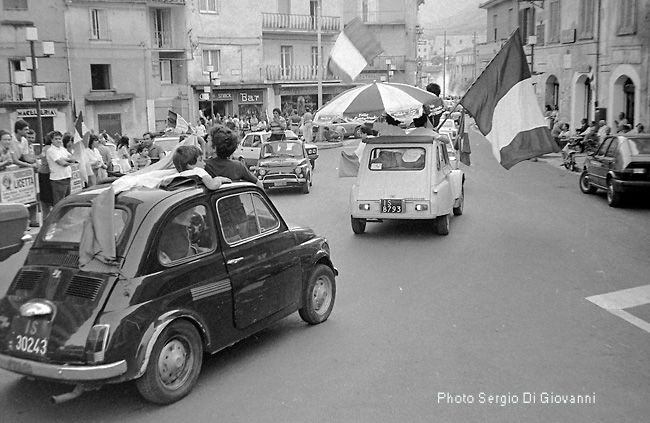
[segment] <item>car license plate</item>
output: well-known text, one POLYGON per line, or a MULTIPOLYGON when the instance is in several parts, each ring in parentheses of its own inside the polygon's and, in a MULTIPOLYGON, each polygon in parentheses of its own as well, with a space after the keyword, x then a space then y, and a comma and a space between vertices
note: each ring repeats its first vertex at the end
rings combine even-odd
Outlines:
POLYGON ((274 185, 275 187, 286 186, 286 181, 277 181, 279 182, 275 182, 274 185))
POLYGON ((403 200, 389 199, 380 199, 381 213, 403 213, 403 200))
POLYGON ((39 319, 20 316, 15 316, 12 322, 11 329, 11 333, 7 341, 8 349, 15 352, 28 355, 36 355, 43 356, 47 353, 48 341, 52 326, 51 321, 39 318, 39 319))

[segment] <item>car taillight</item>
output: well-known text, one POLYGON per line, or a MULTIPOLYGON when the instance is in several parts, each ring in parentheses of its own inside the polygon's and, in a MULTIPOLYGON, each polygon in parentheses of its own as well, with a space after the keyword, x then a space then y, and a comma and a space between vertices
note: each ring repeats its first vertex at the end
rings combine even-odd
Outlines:
POLYGON ((86 351, 86 360, 90 363, 100 363, 104 361, 105 350, 107 345, 109 332, 110 332, 110 325, 105 325, 95 325, 91 330, 87 339, 85 351, 86 351))

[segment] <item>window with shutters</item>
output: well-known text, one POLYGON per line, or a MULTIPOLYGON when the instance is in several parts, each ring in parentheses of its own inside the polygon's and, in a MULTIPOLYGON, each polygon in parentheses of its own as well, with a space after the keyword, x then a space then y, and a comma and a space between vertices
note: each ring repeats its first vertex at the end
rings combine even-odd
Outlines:
POLYGON ((104 9, 90 9, 90 21, 91 27, 90 40, 107 40, 110 38, 108 28, 107 11, 104 9))
POLYGON ((281 46, 281 69, 283 77, 290 77, 292 69, 293 63, 293 46, 281 46))
POLYGON ((550 3, 549 29, 547 43, 560 43, 560 37, 560 1, 555 0, 550 3))
POLYGON ((28 10, 28 1, 26 0, 3 0, 3 10, 28 10))
POLYGON ((362 22, 367 23, 373 23, 378 21, 377 17, 377 13, 378 9, 377 0, 359 0, 360 3, 359 8, 362 22))
POLYGON ((159 60, 160 68, 160 79, 162 84, 173 84, 173 75, 172 60, 159 60))
POLYGON ((216 14, 220 13, 220 0, 200 0, 200 5, 199 9, 200 13, 209 13, 216 14))
POLYGON ((636 0, 620 0, 619 16, 618 31, 618 35, 628 35, 636 33, 636 0))
POLYGON ((596 12, 595 8, 595 4, 596 0, 580 0, 580 11, 579 32, 578 37, 581 39, 592 39, 594 36, 594 25, 596 12))
POLYGON ((291 1, 289 0, 278 0, 278 13, 281 14, 291 14, 291 9, 290 4, 291 6, 291 1))

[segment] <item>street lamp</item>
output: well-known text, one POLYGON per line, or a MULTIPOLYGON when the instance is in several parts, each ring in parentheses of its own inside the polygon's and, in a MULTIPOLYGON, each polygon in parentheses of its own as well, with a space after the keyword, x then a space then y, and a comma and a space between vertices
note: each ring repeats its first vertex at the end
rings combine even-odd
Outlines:
MULTIPOLYGON (((45 88, 45 86, 38 84, 37 69, 37 64, 35 50, 35 42, 38 41, 38 32, 36 27, 26 27, 26 39, 30 44, 31 59, 32 91, 32 96, 34 99, 36 104, 37 120, 37 137, 42 151, 43 148, 43 130, 41 108, 41 100, 47 98, 45 88)), ((42 42, 43 52, 46 57, 54 54, 54 44, 51 42, 42 42)))
POLYGON ((528 44, 530 45, 531 49, 531 61, 530 68, 531 74, 534 74, 534 47, 536 44, 536 36, 529 36, 528 39, 528 44))
POLYGON ((213 78, 214 66, 212 65, 207 65, 206 68, 209 74, 210 84, 210 118, 212 122, 213 124, 214 122, 214 93, 213 78))

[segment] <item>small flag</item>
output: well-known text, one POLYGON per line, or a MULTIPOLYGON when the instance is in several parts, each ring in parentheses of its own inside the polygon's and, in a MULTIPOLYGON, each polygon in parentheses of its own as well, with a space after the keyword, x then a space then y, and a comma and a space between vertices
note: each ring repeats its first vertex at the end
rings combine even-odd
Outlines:
POLYGON ((353 81, 370 62, 370 61, 384 51, 380 44, 367 27, 357 17, 347 24, 338 37, 331 51, 328 63, 328 68, 333 74, 337 75, 347 82, 353 81))
POLYGON ((454 148, 460 152, 459 159, 462 163, 468 166, 471 166, 470 155, 471 151, 465 111, 462 111, 461 114, 460 123, 457 138, 457 146, 454 148))
POLYGON ((188 123, 181 115, 176 113, 169 109, 168 113, 167 126, 173 130, 173 132, 180 133, 193 133, 193 131, 190 127, 188 123))
POLYGON ((473 116, 480 131, 491 143, 493 154, 505 169, 509 169, 518 162, 552 152, 560 152, 559 148, 552 138, 533 90, 530 71, 522 45, 519 29, 517 29, 472 85, 460 101, 467 111, 473 116))
MULTIPOLYGON (((76 117, 74 127, 75 125, 74 141, 75 143, 83 140, 85 135, 90 132, 89 131, 85 124, 83 120, 83 113, 84 112, 80 111, 78 116, 76 117)), ((87 147, 87 140, 86 138, 85 143, 87 147)))
POLYGON ((88 183, 88 176, 93 174, 93 172, 85 150, 87 149, 90 132, 83 121, 83 113, 81 110, 75 120, 75 128, 73 140, 73 155, 80 165, 80 172, 81 178, 84 183, 88 183))

